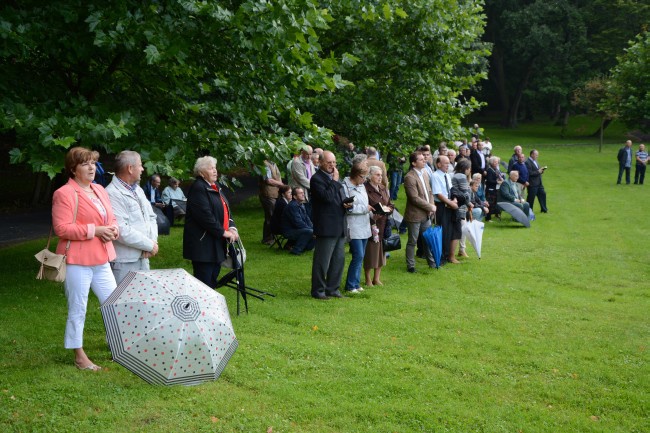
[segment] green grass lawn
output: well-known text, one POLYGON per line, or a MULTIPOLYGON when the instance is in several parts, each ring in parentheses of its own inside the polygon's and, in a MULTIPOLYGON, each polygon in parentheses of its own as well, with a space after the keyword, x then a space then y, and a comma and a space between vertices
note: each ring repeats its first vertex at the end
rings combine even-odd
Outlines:
MULTIPOLYGON (((67 303, 60 285, 33 280, 37 269, 33 254, 44 246, 43 240, 0 249, 0 430, 5 431, 67 431, 338 432, 650 432, 649 408, 650 376, 648 351, 650 292, 648 258, 650 186, 615 186, 617 170, 616 151, 625 138, 613 129, 601 154, 594 139, 559 139, 551 133, 535 139, 533 128, 512 132, 487 128, 499 155, 508 158, 513 144, 540 149, 540 162, 550 167, 544 178, 550 211, 526 229, 508 220, 486 224, 481 261, 473 254, 460 265, 430 270, 418 259, 418 274, 407 274, 403 249, 393 253, 382 275, 385 287, 371 288, 352 298, 317 301, 309 298, 311 254, 295 257, 260 244, 262 211, 253 197, 234 211, 249 254, 245 272, 250 286, 274 292, 277 296, 264 302, 250 300, 250 314, 236 317, 234 291, 225 290, 240 346, 218 381, 193 387, 153 387, 110 360, 97 300, 92 296, 86 322, 85 349, 94 361, 108 368, 98 373, 80 372, 72 365, 72 354, 62 348, 67 303)), ((170 236, 160 238, 161 254, 152 262, 154 268, 192 267, 181 258, 181 228, 175 227, 170 236)), ((398 205, 403 207, 403 190, 398 205)))

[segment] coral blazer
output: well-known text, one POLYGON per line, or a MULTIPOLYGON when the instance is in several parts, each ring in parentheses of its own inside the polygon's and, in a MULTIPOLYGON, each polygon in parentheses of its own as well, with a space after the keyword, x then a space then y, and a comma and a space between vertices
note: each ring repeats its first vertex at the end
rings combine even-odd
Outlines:
POLYGON ((81 189, 73 179, 69 179, 68 183, 55 191, 53 198, 52 217, 53 229, 59 240, 56 251, 59 254, 65 254, 65 248, 69 239, 71 241, 66 260, 68 264, 91 266, 104 264, 115 259, 116 255, 112 242, 103 242, 99 237, 95 237, 95 227, 117 225, 108 195, 102 186, 97 184, 91 184, 91 187, 105 208, 107 216, 107 222, 94 204, 81 189), (76 222, 73 223, 75 204, 75 190, 78 196, 78 208, 76 222))

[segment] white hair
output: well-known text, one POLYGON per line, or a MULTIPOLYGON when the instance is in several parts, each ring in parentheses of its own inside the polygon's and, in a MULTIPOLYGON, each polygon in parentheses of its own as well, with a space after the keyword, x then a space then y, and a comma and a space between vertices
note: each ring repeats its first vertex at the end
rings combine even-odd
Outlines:
POLYGON ((212 167, 216 167, 217 161, 215 157, 209 156, 205 156, 197 159, 193 168, 193 172, 195 176, 200 176, 203 172, 212 167))

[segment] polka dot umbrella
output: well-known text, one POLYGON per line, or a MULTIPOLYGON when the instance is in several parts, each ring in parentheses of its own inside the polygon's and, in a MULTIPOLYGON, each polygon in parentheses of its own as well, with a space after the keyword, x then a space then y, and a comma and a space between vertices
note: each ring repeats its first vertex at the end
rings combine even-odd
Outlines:
POLYGON ((107 332, 107 340, 114 360, 151 384, 173 385, 177 384, 192 385, 218 378, 238 346, 225 299, 221 294, 211 289, 181 268, 130 272, 100 308, 107 332))

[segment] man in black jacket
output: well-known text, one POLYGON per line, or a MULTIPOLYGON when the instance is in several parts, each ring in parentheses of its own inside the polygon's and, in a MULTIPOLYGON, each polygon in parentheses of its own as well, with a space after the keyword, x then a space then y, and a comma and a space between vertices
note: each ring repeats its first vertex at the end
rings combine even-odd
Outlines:
POLYGON ((312 208, 313 232, 316 237, 312 268, 312 281, 311 294, 313 298, 325 300, 329 297, 343 297, 339 290, 343 273, 345 258, 344 244, 345 246, 344 227, 345 209, 352 205, 343 203, 342 185, 339 181, 339 173, 336 167, 336 157, 331 151, 325 151, 320 158, 320 167, 310 179, 310 184, 312 208))
POLYGON ((625 171, 626 177, 626 184, 630 184, 630 174, 632 163, 635 159, 632 154, 632 149, 631 151, 632 144, 631 140, 627 140, 624 147, 619 150, 617 157, 619 164, 619 171, 617 180, 617 184, 621 184, 622 177, 623 171, 625 171))
POLYGON ((533 205, 536 197, 538 198, 542 214, 548 211, 546 204, 546 193, 542 181, 542 175, 547 167, 540 167, 537 161, 539 155, 537 150, 533 149, 530 153, 529 159, 525 163, 529 176, 528 183, 528 190, 527 201, 531 209, 533 209, 533 205))

